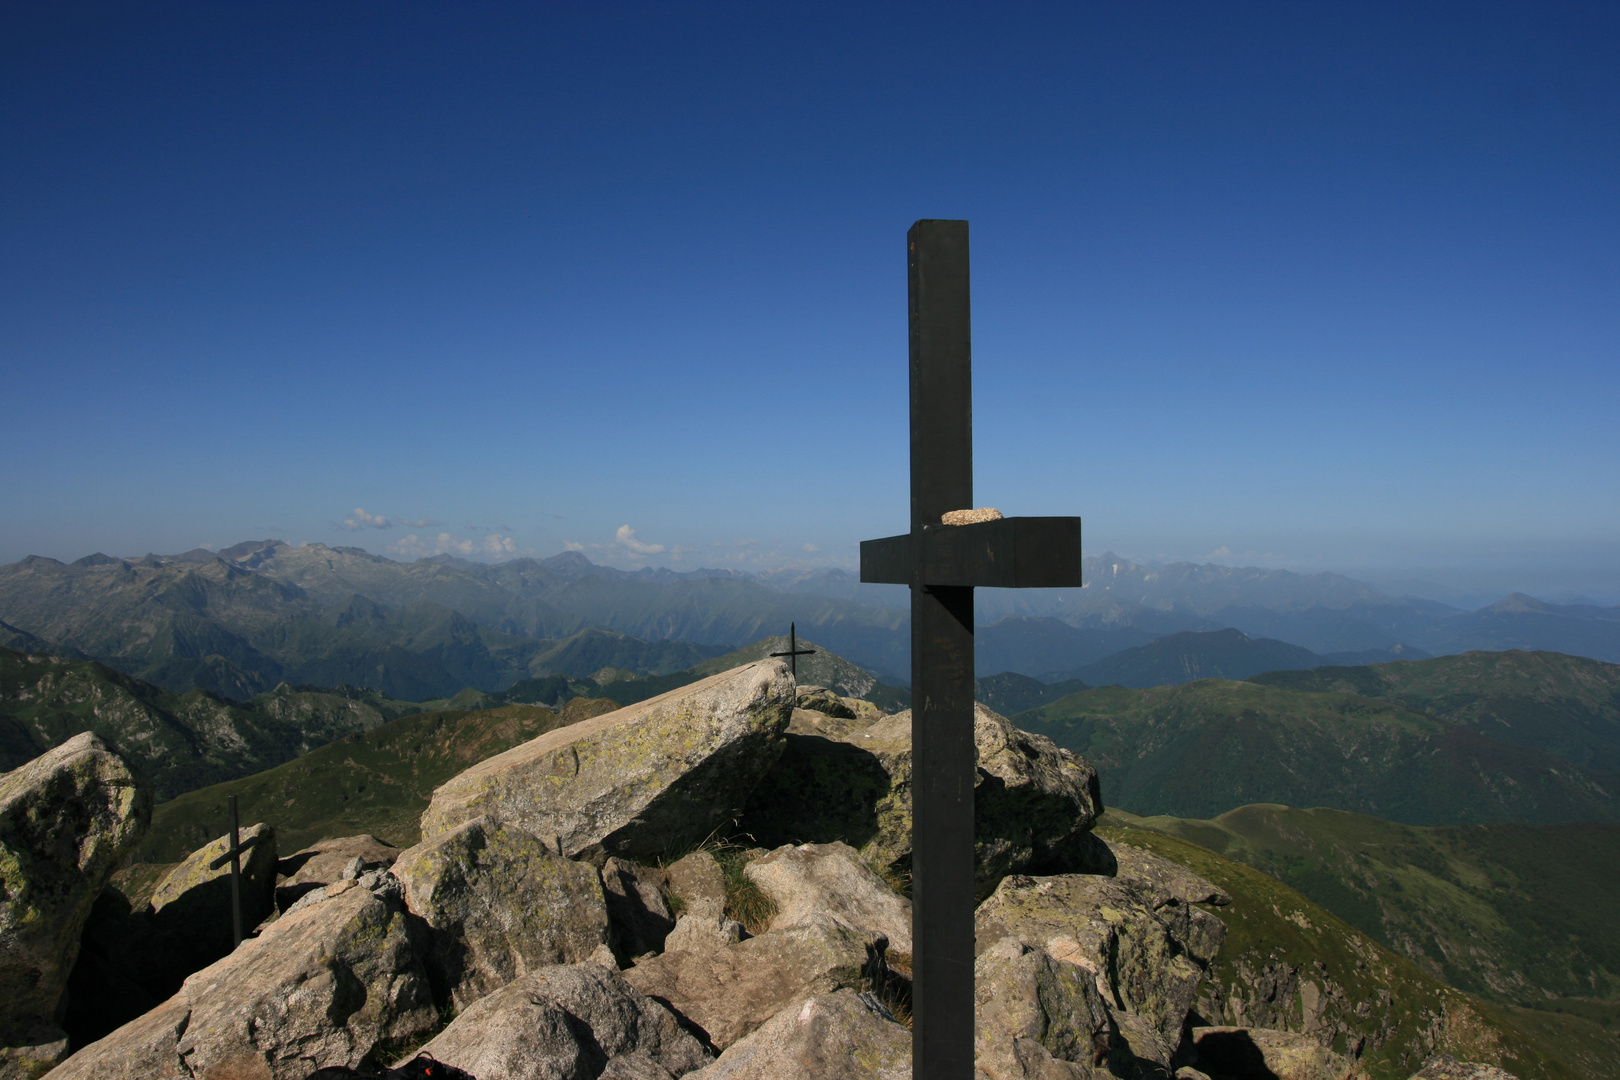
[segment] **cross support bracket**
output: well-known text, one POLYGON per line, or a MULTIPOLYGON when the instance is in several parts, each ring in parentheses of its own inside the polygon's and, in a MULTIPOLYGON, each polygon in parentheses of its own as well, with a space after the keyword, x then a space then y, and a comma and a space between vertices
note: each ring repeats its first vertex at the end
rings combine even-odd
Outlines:
POLYGON ((861 542, 860 549, 860 580, 867 583, 1014 588, 1081 587, 1081 519, 1077 517, 1012 517, 964 525, 925 525, 916 532, 861 542))

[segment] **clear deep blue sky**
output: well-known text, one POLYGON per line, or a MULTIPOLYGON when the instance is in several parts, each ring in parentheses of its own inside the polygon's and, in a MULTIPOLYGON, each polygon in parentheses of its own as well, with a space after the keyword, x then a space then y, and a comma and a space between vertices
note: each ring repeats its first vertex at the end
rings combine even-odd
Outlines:
POLYGON ((969 218, 973 243, 976 501, 1011 513, 1084 515, 1088 551, 1391 575, 1497 575, 1504 587, 1620 589, 1620 7, 1610 4, 569 5, 296 3, 92 6, 53 2, 0 8, 0 363, 4 389, 0 556, 167 553, 270 536, 412 556, 445 549, 549 555, 572 545, 614 565, 853 565, 858 540, 902 530, 907 516, 904 232, 917 217, 969 218))

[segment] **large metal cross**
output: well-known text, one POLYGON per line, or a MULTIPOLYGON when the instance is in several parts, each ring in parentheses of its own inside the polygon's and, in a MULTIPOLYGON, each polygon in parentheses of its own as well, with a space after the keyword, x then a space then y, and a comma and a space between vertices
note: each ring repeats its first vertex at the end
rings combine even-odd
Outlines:
POLYGON ((913 804, 913 1076, 919 1080, 971 1080, 974 1070, 974 785, 976 769, 974 730, 974 587, 1075 587, 1082 584, 1079 517, 1000 518, 949 525, 945 521, 988 517, 952 513, 973 509, 968 222, 920 219, 908 233, 910 373, 911 520, 909 533, 861 543, 861 582, 909 584, 912 598, 913 804))

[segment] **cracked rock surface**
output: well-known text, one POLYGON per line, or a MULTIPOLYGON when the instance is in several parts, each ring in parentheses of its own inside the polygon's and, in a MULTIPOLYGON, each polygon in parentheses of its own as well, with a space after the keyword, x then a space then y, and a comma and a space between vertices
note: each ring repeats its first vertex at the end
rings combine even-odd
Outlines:
POLYGON ((153 1010, 72 1055, 50 1074, 58 1080, 183 1080, 205 1076, 265 1080, 303 1080, 318 1067, 360 1064, 381 1041, 424 1035, 437 1023, 424 970, 410 944, 404 910, 394 889, 374 893, 353 880, 327 886, 324 897, 282 917, 227 956, 188 978, 178 993, 153 1010))

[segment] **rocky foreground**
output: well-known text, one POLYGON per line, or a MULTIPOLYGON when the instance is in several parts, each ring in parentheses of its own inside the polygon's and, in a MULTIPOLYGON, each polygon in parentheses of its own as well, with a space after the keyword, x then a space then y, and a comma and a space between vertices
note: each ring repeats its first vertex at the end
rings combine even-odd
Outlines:
MULTIPOLYGON (((334 838, 278 860, 271 826, 257 825, 243 877, 252 936, 232 949, 218 841, 171 870, 141 906, 109 904, 102 889, 150 820, 150 792, 108 745, 82 734, 0 780, 0 1077, 301 1080, 324 1066, 376 1069, 425 1052, 482 1080, 909 1078, 910 718, 795 684, 774 659, 740 667, 635 706, 559 728, 475 766, 436 790, 417 845, 402 852, 370 837, 334 838), (64 1023, 101 1034, 70 1054, 64 1023)), ((980 707, 976 719, 979 883, 976 1047, 984 1080, 1241 1077, 1334 1080, 1364 1076, 1360 1066, 1310 1035, 1206 1023, 1196 1007, 1207 967, 1226 937, 1221 889, 1174 862, 1091 834, 1101 808, 1095 770, 1084 760, 980 707)), ((1437 1058, 1418 1077, 1500 1080, 1503 1072, 1437 1058)))

